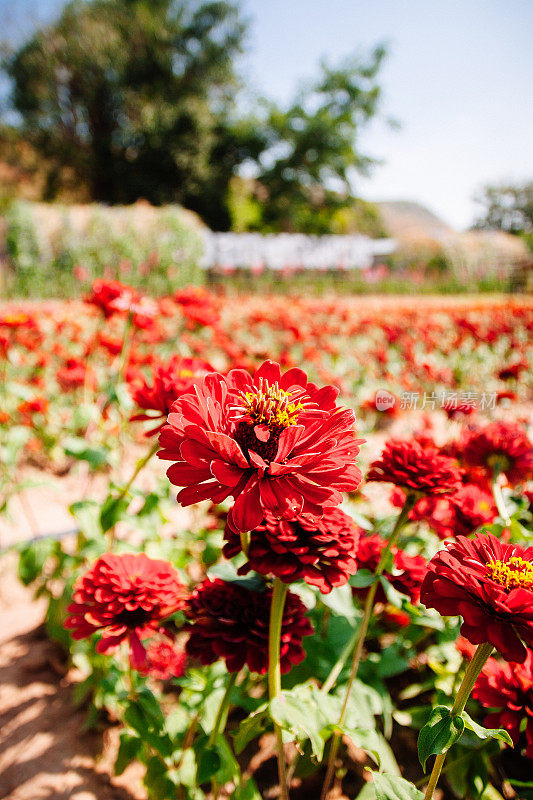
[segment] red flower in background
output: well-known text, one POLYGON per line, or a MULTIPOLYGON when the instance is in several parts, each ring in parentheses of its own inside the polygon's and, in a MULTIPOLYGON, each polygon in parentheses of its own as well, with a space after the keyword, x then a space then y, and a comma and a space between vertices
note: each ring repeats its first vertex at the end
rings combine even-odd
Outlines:
POLYGON ((492 657, 488 659, 473 689, 472 696, 486 708, 494 709, 484 720, 484 725, 490 728, 504 728, 509 734, 515 747, 519 745, 523 723, 525 722, 526 757, 533 759, 533 653, 529 650, 525 661, 521 664, 508 663, 502 664, 492 657))
POLYGON ((268 360, 252 376, 241 370, 231 370, 227 377, 217 373, 208 374, 192 393, 184 395, 176 401, 161 432, 159 457, 176 462, 166 471, 170 482, 183 488, 178 494, 178 500, 185 506, 207 499, 219 502, 231 495, 236 499, 228 518, 230 525, 237 531, 252 530, 262 523, 266 512, 283 519, 293 519, 303 513, 321 516, 324 507, 340 504, 343 491, 355 491, 361 480, 361 474, 355 463, 361 441, 356 438, 354 414, 352 410, 334 405, 338 392, 332 385, 319 389, 308 381, 304 371, 294 368, 281 375, 280 365, 268 360))
POLYGON ((113 652, 124 640, 129 640, 131 664, 136 668, 141 668, 145 660, 145 651, 140 639, 154 634, 159 626, 159 622, 184 606, 186 591, 174 567, 166 561, 152 559, 143 554, 117 554, 107 553, 99 558, 84 575, 77 579, 74 589, 73 601, 68 607, 69 615, 64 626, 71 630, 74 639, 85 638, 100 630, 103 634, 97 645, 97 651, 101 653, 113 652))
POLYGON ((525 548, 518 545, 504 544, 491 534, 479 536, 472 540, 460 535, 455 542, 447 542, 444 549, 438 552, 428 564, 428 572, 422 585, 420 598, 422 603, 446 616, 459 615, 464 618, 460 633, 473 644, 489 642, 497 649, 507 661, 524 662, 527 652, 523 642, 533 647, 533 547, 525 548))
POLYGON ((126 285, 117 280, 96 279, 92 285, 90 294, 84 299, 88 304, 95 305, 103 314, 106 319, 117 313, 124 312, 138 297, 137 293, 133 288, 126 285))
POLYGON ((494 469, 504 472, 510 484, 514 485, 527 481, 533 477, 533 446, 524 429, 516 423, 512 422, 497 421, 492 422, 481 428, 476 428, 465 431, 459 446, 465 463, 472 466, 483 467, 491 476, 494 469))
POLYGON ((372 463, 366 480, 392 483, 401 488, 407 493, 426 494, 442 494, 456 491, 461 486, 461 472, 457 465, 455 459, 440 454, 438 449, 430 443, 424 443, 414 440, 393 440, 386 443, 380 458, 372 463))
MULTIPOLYGON (((412 603, 417 603, 419 598, 422 583, 427 571, 427 562, 421 555, 411 556, 393 545, 392 551, 393 555, 393 572, 385 571, 383 574, 396 590, 408 596, 412 603)), ((380 560, 381 554, 388 542, 377 534, 361 534, 359 539, 359 546, 357 552, 357 560, 359 569, 364 569, 374 573, 380 560)), ((383 588, 379 585, 376 595, 376 602, 387 602, 383 588)), ((366 597, 368 590, 367 588, 354 589, 354 594, 362 598, 366 597)))
MULTIPOLYGON (((242 575, 252 569, 263 575, 272 574, 286 583, 302 580, 310 585, 317 586, 322 593, 328 593, 334 588, 345 584, 357 570, 356 556, 360 530, 351 518, 339 508, 324 509, 324 515, 318 519, 304 514, 293 521, 278 520, 267 511, 263 524, 251 532, 248 561, 239 571, 242 575)), ((224 555, 229 558, 241 551, 240 537, 227 526, 225 536, 227 543, 224 548, 224 555)))
MULTIPOLYGON (((191 632, 186 648, 189 655, 205 665, 213 663, 221 658, 225 660, 228 671, 237 672, 246 664, 251 671, 264 674, 268 671, 268 643, 270 610, 272 591, 268 589, 257 592, 235 583, 227 583, 217 578, 206 580, 194 590, 184 611, 190 622, 186 629, 191 632)), ((302 646, 302 638, 313 633, 312 626, 305 616, 306 609, 298 596, 288 591, 283 614, 281 636, 281 672, 286 673, 306 656, 302 646)))
POLYGON ((185 652, 177 648, 174 642, 170 639, 166 637, 151 641, 146 651, 145 660, 139 670, 143 675, 150 676, 158 680, 168 680, 173 677, 181 677, 185 672, 187 657, 185 652))
POLYGON ((492 495, 472 483, 462 487, 454 494, 448 498, 453 515, 453 527, 455 535, 470 535, 483 525, 492 523, 498 512, 492 495))
POLYGON ((174 401, 187 392, 191 392, 195 384, 209 372, 213 369, 206 361, 194 358, 182 358, 174 355, 167 363, 157 363, 153 365, 151 382, 140 372, 131 380, 130 389, 133 400, 139 408, 154 412, 153 414, 140 413, 131 417, 129 421, 152 420, 164 419, 160 424, 146 433, 147 436, 156 435, 165 423, 169 412, 174 401))
POLYGON ((81 359, 72 357, 66 360, 65 364, 58 369, 56 375, 56 379, 61 389, 65 392, 72 391, 78 388, 83 388, 87 379, 89 384, 93 389, 95 377, 91 370, 87 368, 86 362, 81 359))

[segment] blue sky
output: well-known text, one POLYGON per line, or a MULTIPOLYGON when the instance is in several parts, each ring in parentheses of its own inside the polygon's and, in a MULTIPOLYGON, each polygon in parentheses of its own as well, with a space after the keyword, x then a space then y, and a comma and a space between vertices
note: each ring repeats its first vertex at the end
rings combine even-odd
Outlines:
MULTIPOLYGON (((368 152, 386 162, 375 169, 371 178, 358 181, 357 190, 368 199, 405 199, 421 201, 457 228, 466 227, 476 214, 473 196, 483 183, 509 179, 516 180, 533 179, 533 104, 532 100, 533 54, 530 35, 533 28, 533 1, 527 0, 300 0, 240 0, 243 11, 250 20, 249 51, 242 63, 242 71, 254 90, 280 101, 288 101, 301 81, 313 76, 321 56, 333 63, 358 50, 364 51, 379 41, 387 42, 390 54, 381 76, 384 91, 383 112, 401 121, 401 131, 393 131, 381 122, 373 123, 361 139, 368 152)), ((45 18, 62 6, 61 0, 0 0, 0 19, 8 20, 8 30, 24 30, 32 17, 45 18)))

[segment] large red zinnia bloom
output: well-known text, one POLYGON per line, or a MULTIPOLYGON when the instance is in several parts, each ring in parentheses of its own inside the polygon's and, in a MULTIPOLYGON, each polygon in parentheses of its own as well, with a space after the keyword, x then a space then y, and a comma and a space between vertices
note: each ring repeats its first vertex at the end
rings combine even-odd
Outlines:
POLYGON ((533 477, 533 445, 523 428, 516 423, 500 421, 496 421, 488 424, 482 428, 466 430, 460 445, 463 459, 468 465, 483 467, 491 474, 495 469, 504 472, 510 484, 514 485, 525 482, 533 477))
MULTIPOLYGON (((310 585, 317 586, 322 593, 329 593, 333 588, 344 585, 357 570, 356 556, 360 530, 351 518, 339 508, 324 509, 323 517, 317 519, 308 515, 302 515, 294 520, 278 520, 271 514, 266 512, 264 523, 251 532, 247 563, 238 571, 242 574, 252 569, 263 575, 272 574, 286 583, 302 580, 310 585)), ((241 550, 240 537, 227 526, 225 535, 227 543, 224 548, 224 556, 231 557, 241 550)))
POLYGON ((129 421, 152 420, 162 420, 156 427, 147 432, 146 436, 152 436, 159 432, 164 424, 174 401, 184 394, 191 391, 194 385, 200 381, 208 372, 212 371, 212 366, 202 359, 173 356, 168 363, 158 363, 153 366, 151 383, 141 372, 131 382, 130 391, 134 401, 139 408, 153 413, 138 413, 131 417, 129 421))
POLYGON ((455 459, 440 454, 438 449, 430 444, 425 446, 421 442, 414 440, 391 440, 386 443, 380 458, 372 462, 366 481, 374 481, 392 483, 401 488, 406 492, 421 495, 445 494, 456 491, 461 486, 461 472, 455 459))
POLYGON ((498 650, 507 661, 524 662, 527 652, 523 642, 533 647, 533 547, 525 548, 518 545, 504 544, 490 533, 471 539, 460 535, 455 542, 447 542, 444 549, 438 552, 428 564, 428 571, 421 588, 421 602, 447 616, 458 615, 464 617, 460 633, 473 644, 489 642, 498 650))
POLYGON ((217 503, 231 495, 236 499, 228 518, 230 525, 237 531, 252 530, 262 523, 266 511, 279 518, 292 519, 304 512, 321 517, 324 507, 338 505, 342 499, 341 491, 355 491, 361 480, 361 474, 355 463, 362 440, 356 439, 354 411, 334 405, 339 391, 330 385, 318 390, 301 369, 293 368, 282 375, 279 364, 267 360, 252 376, 243 370, 231 370, 227 376, 212 373, 204 377, 202 384, 194 387, 194 393, 186 394, 177 400, 160 435, 160 458, 176 462, 166 471, 170 482, 183 488, 178 494, 178 500, 185 506, 207 499, 217 503))
POLYGON ((69 616, 65 623, 65 627, 72 630, 73 639, 83 639, 100 630, 103 634, 97 645, 97 652, 110 653, 125 640, 129 640, 131 664, 136 668, 141 668, 145 661, 145 651, 139 639, 155 634, 161 620, 169 616, 184 605, 186 590, 173 566, 166 561, 152 559, 143 554, 117 554, 107 553, 99 558, 84 575, 78 578, 74 588, 73 601, 68 607, 69 616))
POLYGON ((495 710, 484 718, 484 724, 490 728, 504 728, 509 734, 516 748, 519 744, 523 720, 525 722, 526 756, 533 760, 533 653, 529 651, 523 664, 502 664, 492 657, 487 661, 473 689, 472 696, 484 706, 495 710))
MULTIPOLYGON (((189 655, 206 665, 224 658, 229 672, 237 672, 246 664, 251 671, 263 674, 268 671, 268 651, 269 621, 272 589, 256 592, 236 583, 227 583, 217 578, 206 580, 194 590, 184 611, 191 623, 186 628, 191 632, 186 648, 189 655)), ((302 647, 302 638, 313 633, 312 626, 305 616, 306 609, 298 596, 288 592, 283 613, 280 656, 282 673, 288 672, 292 665, 300 663, 306 655, 302 647)))

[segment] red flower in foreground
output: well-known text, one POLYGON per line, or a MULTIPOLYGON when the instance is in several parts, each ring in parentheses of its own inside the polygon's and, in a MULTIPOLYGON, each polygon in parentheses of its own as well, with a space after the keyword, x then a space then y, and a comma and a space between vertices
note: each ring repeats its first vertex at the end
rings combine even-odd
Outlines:
POLYGON ((293 519, 304 512, 320 517, 324 507, 340 504, 343 491, 355 491, 361 480, 361 474, 355 463, 362 440, 356 439, 354 411, 334 405, 339 391, 330 385, 318 390, 301 369, 293 368, 282 375, 279 364, 267 360, 252 376, 242 370, 231 370, 227 377, 217 373, 208 374, 192 393, 186 394, 177 400, 160 435, 160 458, 176 462, 166 471, 170 482, 183 488, 178 494, 178 500, 185 506, 207 499, 217 503, 232 495, 236 501, 228 517, 230 525, 237 531, 252 530, 262 523, 266 511, 282 519, 293 519))
POLYGON ((488 728, 504 728, 509 734, 516 748, 519 744, 523 722, 525 722, 526 756, 533 760, 533 653, 529 650, 525 661, 521 664, 500 663, 492 657, 486 663, 476 683, 472 693, 473 698, 479 701, 483 707, 494 709, 483 721, 488 728))
POLYGON ((428 564, 428 572, 422 585, 420 601, 428 607, 434 608, 444 616, 459 615, 463 617, 461 632, 466 639, 475 645, 490 641, 507 661, 524 662, 527 652, 523 642, 533 647, 533 547, 525 548, 518 545, 504 544, 491 534, 479 536, 471 540, 462 535, 455 541, 446 543, 446 548, 438 552, 428 564))
POLYGON ((166 364, 160 363, 153 366, 151 383, 140 373, 131 383, 130 390, 134 401, 139 408, 155 413, 152 414, 142 413, 131 416, 130 421, 153 420, 163 420, 159 425, 147 432, 147 436, 155 435, 163 426, 174 401, 184 394, 192 391, 194 386, 205 375, 212 370, 211 365, 201 359, 173 356, 166 364))
POLYGON ((393 440, 386 443, 380 458, 372 463, 366 480, 392 483, 401 488, 408 493, 427 494, 442 494, 456 491, 461 486, 461 472, 458 467, 455 459, 440 454, 437 448, 431 445, 425 446, 418 441, 393 440))
MULTIPOLYGON (((251 532, 248 561, 238 572, 245 573, 252 569, 263 575, 274 575, 286 583, 302 580, 310 585, 317 586, 322 593, 328 593, 335 587, 344 585, 357 570, 356 556, 359 537, 359 529, 351 518, 339 508, 324 509, 323 517, 319 519, 304 515, 290 521, 276 519, 270 513, 266 513, 264 523, 251 532)), ((240 537, 227 526, 225 536, 227 543, 224 548, 224 555, 229 558, 241 550, 240 537)))
POLYGON ((165 561, 152 559, 143 554, 115 554, 107 553, 99 558, 84 575, 78 578, 74 588, 73 601, 68 607, 69 616, 65 623, 65 627, 72 630, 73 639, 85 638, 98 631, 104 633, 95 648, 101 653, 113 652, 124 640, 129 640, 131 664, 136 668, 142 668, 145 660, 145 650, 139 639, 153 635, 160 622, 184 606, 186 591, 174 567, 165 561))
POLYGON ((153 677, 158 680, 168 680, 173 677, 181 677, 185 672, 187 657, 184 651, 178 649, 173 641, 167 638, 151 641, 146 651, 145 660, 139 671, 144 675, 153 677))
POLYGON ((525 431, 520 425, 510 422, 497 421, 487 424, 485 427, 466 431, 461 442, 462 456, 468 465, 484 467, 491 474, 495 468, 505 473, 510 484, 515 485, 533 478, 533 444, 529 439, 525 431))
MULTIPOLYGON (((239 584, 225 582, 218 579, 206 580, 194 590, 184 611, 191 623, 186 628, 191 632, 186 648, 189 655, 206 665, 224 658, 229 672, 237 672, 246 664, 251 671, 263 674, 268 671, 268 646, 269 620, 272 590, 255 592, 239 584)), ((302 638, 313 633, 312 626, 305 616, 306 609, 298 596, 288 591, 284 609, 281 634, 281 671, 285 673, 304 659, 305 653, 302 647, 302 638)))
MULTIPOLYGON (((427 562, 421 555, 411 556, 400 549, 393 547, 393 572, 384 571, 384 575, 397 591, 408 596, 413 603, 418 602, 422 583, 427 571, 427 562)), ((358 567, 374 573, 378 565, 383 550, 388 543, 377 534, 365 534, 360 536, 357 554, 358 567)), ((386 597, 383 588, 379 585, 376 595, 376 602, 386 602, 386 597)), ((353 590, 360 597, 365 597, 369 589, 364 588, 353 590)))

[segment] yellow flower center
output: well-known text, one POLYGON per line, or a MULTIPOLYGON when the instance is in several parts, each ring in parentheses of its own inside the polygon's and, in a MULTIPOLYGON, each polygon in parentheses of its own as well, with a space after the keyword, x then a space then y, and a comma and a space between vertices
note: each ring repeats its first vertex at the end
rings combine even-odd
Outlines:
POLYGON ((486 564, 490 576, 493 580, 509 590, 519 588, 533 589, 533 563, 525 560, 517 556, 513 556, 506 562, 499 560, 491 561, 486 564))
POLYGON ((259 390, 243 393, 243 406, 247 414, 251 417, 255 424, 264 424, 276 428, 286 428, 296 424, 299 413, 305 409, 301 401, 293 399, 290 393, 280 388, 278 382, 270 385, 262 379, 259 390))

